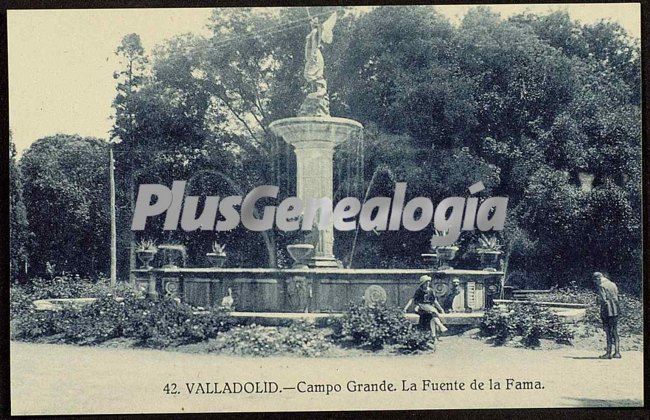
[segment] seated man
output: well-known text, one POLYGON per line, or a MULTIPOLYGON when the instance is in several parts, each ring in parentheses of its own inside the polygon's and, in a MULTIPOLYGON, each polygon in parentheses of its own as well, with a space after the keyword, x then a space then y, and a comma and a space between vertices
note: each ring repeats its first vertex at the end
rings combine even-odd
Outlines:
POLYGON ((441 321, 438 315, 444 312, 430 286, 431 281, 431 277, 427 275, 420 276, 420 285, 416 290, 413 298, 409 301, 404 309, 405 312, 413 302, 415 305, 415 311, 420 317, 418 326, 423 329, 431 331, 434 337, 437 337, 437 329, 445 333, 447 329, 441 321))

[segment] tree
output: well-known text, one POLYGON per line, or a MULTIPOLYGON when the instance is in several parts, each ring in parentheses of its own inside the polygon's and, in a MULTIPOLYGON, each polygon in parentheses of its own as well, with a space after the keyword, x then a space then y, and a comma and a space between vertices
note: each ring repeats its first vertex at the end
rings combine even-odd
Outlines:
POLYGON ((9 225, 10 231, 10 278, 15 281, 22 275, 27 275, 27 249, 29 233, 26 208, 23 199, 23 193, 22 176, 20 168, 16 160, 16 150, 10 131, 9 140, 9 148, 10 152, 9 161, 9 178, 10 184, 9 191, 10 221, 9 225))
POLYGON ((33 237, 29 247, 29 261, 34 275, 43 274, 47 262, 54 265, 57 271, 74 272, 86 275, 94 275, 107 272, 108 266, 109 233, 107 143, 97 138, 58 134, 40 139, 33 143, 20 159, 20 168, 23 174, 23 197, 28 210, 27 217, 33 237))
POLYGON ((128 259, 129 275, 135 267, 136 260, 135 255, 135 235, 130 229, 129 217, 133 214, 135 206, 135 186, 136 168, 138 164, 138 150, 137 121, 136 117, 137 105, 133 97, 144 81, 147 61, 139 35, 133 33, 124 36, 115 53, 120 58, 120 62, 123 67, 120 71, 114 72, 114 79, 118 80, 117 89, 117 94, 113 102, 115 113, 114 122, 110 139, 120 144, 113 149, 118 152, 120 173, 124 174, 125 185, 127 193, 127 204, 128 214, 121 216, 122 224, 128 231, 125 235, 128 239, 128 259))
MULTIPOLYGON (((348 195, 391 195, 395 181, 407 181, 409 196, 428 196, 435 202, 448 196, 468 196, 467 187, 480 179, 488 187, 482 194, 508 196, 512 231, 504 235, 510 251, 509 270, 540 270, 552 281, 562 282, 595 264, 623 272, 639 264, 640 257, 632 251, 640 239, 640 166, 639 47, 619 26, 602 22, 584 25, 574 21, 564 12, 545 15, 524 14, 503 19, 486 8, 472 8, 456 27, 430 7, 379 7, 360 14, 346 13, 335 28, 334 45, 324 46, 332 114, 360 120, 366 128, 364 138, 352 139, 337 148, 335 156, 335 199, 348 195), (596 194, 581 194, 576 173, 586 166, 597 174, 596 194), (626 250, 620 258, 607 258, 614 250, 603 245, 608 242, 626 250), (594 228, 594 218, 607 218, 609 226, 594 228)), ((304 34, 308 28, 305 9, 290 8, 269 10, 231 9, 215 11, 209 25, 210 37, 178 36, 155 49, 152 70, 135 91, 127 93, 132 125, 123 119, 119 127, 138 140, 142 149, 135 154, 147 169, 146 179, 168 183, 200 173, 193 182, 193 191, 227 195, 263 184, 280 185, 281 199, 292 192, 295 173, 292 150, 267 131, 270 121, 295 115, 304 94, 301 75, 304 34)), ((354 266, 402 265, 415 266, 432 232, 359 232, 354 266)), ((254 236, 242 229, 221 236, 248 245, 237 257, 258 265, 263 252, 272 266, 290 237, 278 231, 254 236)), ((199 255, 214 233, 184 235, 181 231, 173 236, 190 244, 199 255)), ((350 254, 355 235, 338 232, 336 254, 343 258, 350 254)), ((329 14, 332 8, 310 8, 312 15, 329 14)))

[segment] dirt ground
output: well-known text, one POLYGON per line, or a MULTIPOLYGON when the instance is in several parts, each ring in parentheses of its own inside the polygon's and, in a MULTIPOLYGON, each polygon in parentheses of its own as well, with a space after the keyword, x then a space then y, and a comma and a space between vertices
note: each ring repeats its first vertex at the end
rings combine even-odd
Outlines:
POLYGON ((641 406, 643 402, 643 354, 639 351, 624 352, 621 360, 599 360, 597 350, 568 346, 537 350, 508 347, 494 347, 483 341, 473 339, 465 335, 444 337, 434 353, 415 355, 383 355, 316 358, 282 357, 256 358, 150 350, 11 342, 12 414, 36 414, 202 412, 243 411, 412 409, 513 407, 641 406), (189 393, 188 383, 219 383, 270 381, 278 383, 280 393, 203 394, 189 393), (351 392, 347 383, 381 383, 385 381, 395 386, 395 391, 351 392), (308 384, 339 384, 342 390, 328 394, 303 392, 308 384), (166 394, 164 387, 175 383, 179 394, 166 394), (439 389, 431 390, 440 383, 439 389))

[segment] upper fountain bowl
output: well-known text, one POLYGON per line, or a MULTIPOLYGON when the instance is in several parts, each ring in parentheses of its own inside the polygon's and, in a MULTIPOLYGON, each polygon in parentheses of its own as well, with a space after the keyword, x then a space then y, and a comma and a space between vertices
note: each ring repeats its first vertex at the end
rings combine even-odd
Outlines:
POLYGON ((347 140, 352 133, 362 130, 364 125, 354 120, 344 118, 323 116, 302 116, 282 119, 272 122, 269 127, 273 133, 282 137, 289 143, 293 145, 303 142, 312 142, 314 141, 327 142, 338 144, 347 140))

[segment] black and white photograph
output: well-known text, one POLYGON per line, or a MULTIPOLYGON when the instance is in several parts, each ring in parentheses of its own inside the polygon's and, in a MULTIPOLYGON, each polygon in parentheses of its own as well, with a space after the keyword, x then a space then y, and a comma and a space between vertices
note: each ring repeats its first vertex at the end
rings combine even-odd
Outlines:
POLYGON ((8 268, 3 287, 8 288, 10 411, 12 415, 61 415, 479 409, 644 407, 644 339, 641 3, 633 3, 272 6, 132 8, 28 8, 8 3, 7 18, 8 132, 2 134, 8 150, 8 268))

